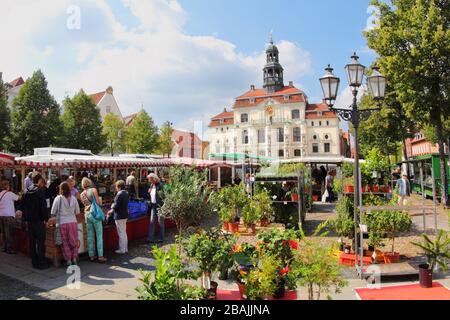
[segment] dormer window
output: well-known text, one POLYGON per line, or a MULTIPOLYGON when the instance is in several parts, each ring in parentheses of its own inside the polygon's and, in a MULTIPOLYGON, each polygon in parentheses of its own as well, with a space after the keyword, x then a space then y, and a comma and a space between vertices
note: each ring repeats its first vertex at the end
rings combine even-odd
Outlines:
POLYGON ((322 111, 318 111, 317 114, 319 117, 322 117, 323 115, 322 111))
POLYGON ((256 100, 255 98, 250 98, 250 103, 253 104, 257 101, 256 100))
POLYGON ((288 95, 284 95, 284 101, 289 101, 290 100, 290 96, 288 95))
POLYGON ((248 121, 248 114, 241 114, 241 123, 247 123, 248 121))

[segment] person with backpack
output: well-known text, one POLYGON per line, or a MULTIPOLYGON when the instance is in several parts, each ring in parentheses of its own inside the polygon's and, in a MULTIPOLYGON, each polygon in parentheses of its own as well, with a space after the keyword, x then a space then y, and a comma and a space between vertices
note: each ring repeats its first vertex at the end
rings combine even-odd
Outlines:
POLYGON ((45 251, 46 228, 49 217, 45 192, 39 185, 42 179, 40 172, 34 172, 32 176, 32 185, 28 187, 24 195, 22 204, 23 220, 27 223, 29 240, 29 249, 33 268, 40 269, 46 269, 50 267, 46 260, 45 251))
POLYGON ((13 249, 13 239, 15 220, 15 207, 14 205, 15 201, 18 201, 19 197, 11 191, 9 180, 5 180, 0 182, 0 187, 2 191, 0 191, 0 229, 2 232, 2 239, 4 246, 4 252, 11 254, 15 254, 15 251, 13 249))
POLYGON ((59 194, 55 199, 51 211, 52 218, 53 218, 57 225, 56 226, 59 230, 61 245, 61 250, 67 266, 76 265, 78 264, 78 225, 76 216, 81 212, 76 197, 72 196, 70 187, 67 182, 63 182, 60 186, 59 190, 59 194))
POLYGON ((80 195, 81 200, 84 206, 84 211, 87 228, 88 256, 91 262, 95 262, 96 258, 99 263, 104 263, 108 260, 103 256, 103 220, 99 219, 92 214, 91 210, 94 202, 99 206, 102 204, 97 190, 94 186, 93 182, 88 178, 83 178, 81 184, 84 191, 80 195), (95 248, 94 243, 96 242, 97 246, 98 260, 96 257, 95 252, 95 248))

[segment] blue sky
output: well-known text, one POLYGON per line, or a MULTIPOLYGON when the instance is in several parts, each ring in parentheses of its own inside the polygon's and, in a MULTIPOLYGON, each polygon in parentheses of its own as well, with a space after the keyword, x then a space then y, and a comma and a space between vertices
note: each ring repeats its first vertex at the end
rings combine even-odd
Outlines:
MULTIPOLYGON (((179 128, 191 130, 202 120, 205 128, 210 117, 221 112, 225 106, 230 107, 234 98, 248 90, 251 83, 261 87, 265 47, 272 29, 275 43, 280 47, 280 58, 285 70, 285 81, 293 80, 297 86, 305 91, 313 103, 321 98, 321 90, 318 80, 327 64, 331 63, 345 85, 344 67, 353 51, 357 51, 363 64, 369 66, 376 56, 368 50, 362 33, 371 17, 368 11, 369 0, 318 0, 314 1, 298 0, 208 0, 61 0, 57 2, 50 0, 5 0, 0 3, 0 37, 9 45, 7 50, 0 51, 0 69, 8 81, 20 76, 29 77, 34 70, 41 68, 47 77, 51 91, 60 102, 66 94, 72 95, 81 88, 90 93, 101 91, 110 85, 114 86, 116 98, 124 115, 136 112, 143 105, 159 125, 169 119, 179 128), (65 24, 70 15, 67 10, 74 4, 80 11, 80 29, 68 29, 65 24)), ((340 103, 346 105, 349 95, 343 91, 340 103)))

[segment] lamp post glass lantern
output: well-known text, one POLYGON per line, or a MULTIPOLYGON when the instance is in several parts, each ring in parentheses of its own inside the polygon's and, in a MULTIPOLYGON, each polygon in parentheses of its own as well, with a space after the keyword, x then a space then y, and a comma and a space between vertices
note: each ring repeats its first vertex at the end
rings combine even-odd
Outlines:
POLYGON ((340 81, 341 80, 332 73, 333 69, 330 65, 325 69, 326 73, 320 80, 321 85, 324 96, 325 103, 331 108, 334 104, 336 100, 340 81))
POLYGON ((373 71, 372 75, 367 78, 367 82, 369 90, 374 100, 380 100, 384 98, 385 94, 386 82, 386 78, 379 72, 379 68, 375 66, 374 68, 373 66, 373 71))
POLYGON ((361 86, 363 77, 364 76, 365 66, 359 63, 358 59, 359 59, 355 52, 351 58, 352 59, 350 63, 345 66, 345 68, 348 80, 350 86, 356 88, 361 86))

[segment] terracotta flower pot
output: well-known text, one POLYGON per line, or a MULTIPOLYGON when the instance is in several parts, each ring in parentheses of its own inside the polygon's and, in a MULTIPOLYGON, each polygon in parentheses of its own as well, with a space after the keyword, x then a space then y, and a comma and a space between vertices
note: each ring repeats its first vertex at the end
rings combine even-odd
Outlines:
POLYGON ((388 193, 390 192, 390 187, 388 186, 383 186, 383 192, 388 193))
POLYGON ((345 192, 348 193, 354 193, 354 186, 352 185, 346 185, 345 188, 345 192))
POLYGON ((229 229, 229 222, 225 221, 224 221, 222 226, 222 230, 224 231, 228 231, 229 229))
POLYGON ((268 219, 261 219, 260 222, 260 226, 263 227, 268 227, 270 224, 270 220, 268 219))
POLYGON ((228 231, 232 232, 233 233, 238 233, 239 231, 239 223, 237 222, 229 222, 228 225, 228 231))
POLYGON ((252 223, 250 224, 246 224, 247 232, 252 234, 252 235, 256 234, 256 224, 252 223))
POLYGON ((378 191, 379 193, 379 186, 378 185, 374 185, 373 187, 372 185, 372 191, 377 193, 378 191))
POLYGON ((319 196, 317 195, 313 195, 312 197, 313 201, 317 202, 318 200, 319 202, 319 196))
POLYGON ((299 195, 297 194, 291 194, 291 201, 296 202, 300 201, 299 200, 299 195))
POLYGON ((392 253, 386 253, 386 252, 383 254, 384 258, 384 263, 386 264, 399 263, 400 261, 400 254, 396 252, 392 253))
POLYGON ((245 292, 246 288, 245 284, 241 282, 238 280, 237 279, 237 283, 239 291, 241 298, 241 299, 245 300, 246 298, 245 292))

